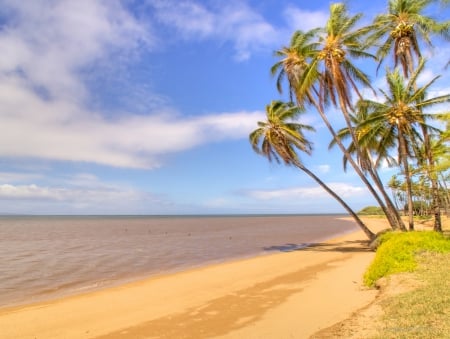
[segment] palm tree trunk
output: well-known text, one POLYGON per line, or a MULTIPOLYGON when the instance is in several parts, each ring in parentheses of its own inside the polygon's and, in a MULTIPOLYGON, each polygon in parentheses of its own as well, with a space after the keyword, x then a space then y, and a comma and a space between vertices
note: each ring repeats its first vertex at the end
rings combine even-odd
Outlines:
POLYGON ((406 141, 402 132, 401 128, 399 126, 399 141, 400 151, 399 153, 401 158, 400 160, 402 164, 405 177, 407 193, 408 220, 409 231, 413 231, 414 229, 413 209, 412 188, 412 184, 408 161, 407 160, 407 156, 406 141))
POLYGON ((376 182, 377 187, 382 194, 386 204, 383 201, 372 185, 368 180, 364 174, 344 146, 334 130, 320 105, 316 103, 312 97, 309 98, 315 107, 337 144, 340 149, 344 155, 350 163, 360 178, 364 183, 378 203, 382 209, 387 218, 389 223, 394 230, 398 229, 405 230, 403 223, 394 205, 393 205, 384 189, 383 185, 376 182), (390 206, 389 209, 386 205, 390 206))
MULTIPOLYGON (((380 203, 380 206, 383 210, 391 225, 394 230, 399 229, 403 231, 406 231, 404 224, 398 212, 392 202, 373 166, 370 166, 368 171, 377 188, 382 195, 386 205, 380 203)), ((354 133, 353 127, 351 123, 350 116, 347 109, 342 97, 339 94, 340 107, 349 130, 358 155, 360 157, 362 157, 358 142, 354 133)), ((347 159, 352 161, 352 165, 355 169, 358 168, 358 171, 362 173, 358 166, 347 152, 347 159)), ((365 178, 364 182, 368 182, 363 173, 361 176, 365 178)), ((382 201, 380 199, 376 201, 382 201)))
MULTIPOLYGON (((450 207, 449 209, 450 201, 450 197, 448 188, 446 184, 446 178, 442 175, 444 174, 440 173, 441 179, 442 180, 438 180, 438 186, 439 186, 439 182, 442 190, 443 190, 443 196, 442 200, 440 197, 440 201, 444 200, 445 213, 447 217, 450 217, 450 207)), ((439 187, 438 187, 438 191, 439 191, 439 187)))
POLYGON ((434 216, 434 225, 433 229, 438 232, 442 232, 442 225, 440 207, 440 200, 438 183, 437 176, 435 170, 433 154, 431 149, 431 145, 430 136, 426 127, 422 125, 422 132, 424 136, 424 143, 426 159, 428 167, 426 166, 428 176, 431 182, 432 196, 432 208, 434 216))
POLYGON ((333 197, 339 202, 354 219, 358 225, 364 232, 369 239, 369 240, 373 240, 376 235, 366 226, 355 212, 347 205, 343 199, 342 199, 330 188, 319 178, 312 172, 296 160, 295 164, 299 169, 303 171, 312 178, 333 197))

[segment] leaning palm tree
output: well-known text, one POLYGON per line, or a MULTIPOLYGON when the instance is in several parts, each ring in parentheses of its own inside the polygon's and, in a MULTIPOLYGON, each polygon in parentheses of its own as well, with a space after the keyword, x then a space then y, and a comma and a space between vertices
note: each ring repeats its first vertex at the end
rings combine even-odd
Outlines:
POLYGON ((385 73, 389 91, 380 90, 384 98, 384 103, 370 100, 360 100, 357 106, 359 111, 363 111, 368 118, 357 127, 367 132, 359 136, 359 142, 363 144, 374 138, 379 141, 377 151, 381 155, 386 154, 386 149, 397 146, 398 162, 401 166, 405 178, 407 189, 409 224, 409 229, 414 230, 411 174, 409 167, 409 162, 413 157, 418 159, 420 146, 423 142, 423 136, 420 132, 425 128, 429 131, 435 133, 440 132, 437 128, 428 124, 426 119, 434 119, 436 115, 422 112, 424 110, 439 104, 450 101, 450 94, 426 99, 426 92, 438 77, 421 87, 417 86, 416 81, 424 66, 423 59, 408 81, 401 75, 398 69, 385 73))
MULTIPOLYGON (((352 124, 350 113, 353 109, 351 93, 356 93, 358 97, 362 99, 359 86, 371 88, 369 77, 355 65, 354 60, 358 59, 375 58, 366 51, 364 43, 365 36, 370 32, 370 27, 357 28, 357 25, 363 14, 350 15, 345 5, 341 3, 335 3, 330 6, 330 16, 319 40, 321 48, 311 63, 311 73, 318 72, 320 93, 319 98, 321 108, 330 102, 341 110, 352 140, 355 146, 355 151, 359 159, 363 159, 364 155, 358 143, 352 124)), ((375 192, 372 186, 348 153, 344 148, 341 141, 337 139, 337 143, 344 154, 384 211, 393 229, 404 229, 403 222, 374 168, 368 168, 366 172, 370 177, 380 193, 375 192), (380 199, 379 194, 383 197, 385 203, 380 199)))
POLYGON ((297 117, 301 112, 300 108, 292 103, 286 103, 279 101, 272 101, 266 108, 266 113, 267 121, 262 122, 258 122, 258 128, 250 134, 249 139, 254 150, 259 154, 264 156, 270 161, 274 160, 278 162, 282 161, 287 165, 292 165, 300 169, 312 178, 334 198, 339 202, 354 219, 370 240, 374 239, 375 233, 371 232, 354 211, 330 188, 318 177, 303 164, 297 154, 297 150, 305 153, 310 154, 312 150, 312 145, 304 136, 303 130, 314 130, 311 126, 301 124, 293 122, 293 118, 297 117))
POLYGON ((440 22, 425 14, 425 10, 431 5, 438 2, 435 0, 389 0, 388 13, 379 15, 375 17, 372 27, 373 32, 368 40, 370 44, 378 45, 377 54, 381 64, 389 54, 393 52, 394 66, 400 65, 406 78, 410 75, 415 67, 414 59, 420 60, 422 54, 421 50, 420 41, 432 47, 430 35, 436 34, 450 40, 450 21, 440 22))
POLYGON ((330 18, 326 29, 316 29, 306 32, 297 31, 291 40, 291 45, 275 53, 284 59, 278 62, 271 69, 273 76, 278 72, 277 87, 281 93, 281 82, 284 77, 288 78, 289 94, 294 93, 297 104, 302 108, 307 104, 312 105, 317 111, 339 147, 354 169, 385 213, 393 229, 405 228, 381 181, 372 170, 370 173, 378 190, 377 192, 373 186, 346 149, 329 120, 325 112, 326 106, 331 100, 336 106, 339 102, 349 127, 350 91, 354 90, 358 92, 357 83, 369 85, 368 77, 353 65, 348 57, 366 57, 371 56, 363 51, 363 44, 359 41, 368 29, 352 30, 359 19, 360 15, 352 17, 347 14, 345 6, 341 4, 335 4, 330 7, 330 18))

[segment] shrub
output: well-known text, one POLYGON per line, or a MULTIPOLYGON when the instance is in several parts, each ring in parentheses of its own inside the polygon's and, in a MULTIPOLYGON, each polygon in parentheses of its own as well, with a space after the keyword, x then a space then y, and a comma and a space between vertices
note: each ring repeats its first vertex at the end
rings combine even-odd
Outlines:
POLYGON ((358 213, 358 214, 363 215, 384 215, 384 213, 382 209, 380 207, 376 206, 368 206, 366 207, 365 207, 361 210, 358 213))

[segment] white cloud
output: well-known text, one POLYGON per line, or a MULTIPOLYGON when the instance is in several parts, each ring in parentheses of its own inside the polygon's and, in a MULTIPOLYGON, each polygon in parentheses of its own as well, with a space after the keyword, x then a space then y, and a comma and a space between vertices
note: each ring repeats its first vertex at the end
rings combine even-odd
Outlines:
POLYGON ((182 1, 155 1, 150 4, 157 10, 157 18, 165 24, 173 26, 178 29, 181 35, 186 38, 199 37, 203 38, 214 34, 216 15, 203 6, 194 2, 182 1))
POLYGON ((100 203, 105 204, 111 201, 125 201, 129 202, 131 200, 136 201, 143 198, 144 193, 140 193, 130 190, 122 190, 111 188, 76 188, 78 189, 63 187, 44 187, 33 184, 25 185, 15 185, 5 184, 0 186, 0 199, 37 200, 48 200, 72 202, 82 202, 88 205, 95 203, 100 203))
POLYGON ((81 76, 83 70, 93 68, 95 62, 107 60, 114 53, 123 53, 125 57, 116 62, 126 62, 126 55, 139 48, 142 43, 149 47, 154 40, 146 25, 138 21, 122 6, 120 1, 68 0, 55 1, 47 0, 20 2, 3 0, 0 12, 5 11, 8 19, 0 31, 0 42, 5 53, 0 54, 0 123, 2 130, 0 137, 0 156, 25 158, 30 157, 54 160, 89 162, 113 166, 141 168, 151 168, 161 165, 160 156, 172 152, 182 151, 203 143, 229 138, 239 138, 247 135, 261 116, 260 112, 242 112, 218 114, 196 118, 183 118, 171 110, 165 109, 145 115, 119 114, 114 119, 105 117, 102 113, 88 109, 89 95, 81 76))
POLYGON ((7 172, 0 172, 0 184, 5 183, 18 182, 22 182, 36 179, 41 178, 41 174, 27 173, 7 172))
POLYGON ((62 182, 57 186, 52 186, 36 184, 6 184, 0 185, 0 201, 2 201, 2 208, 0 212, 7 211, 11 213, 22 213, 45 214, 58 212, 60 214, 118 214, 135 213, 139 214, 150 213, 156 213, 160 211, 169 211, 173 204, 164 197, 122 186, 109 184, 99 181, 96 177, 89 174, 81 174, 62 182))
MULTIPOLYGON (((4 108, 0 113, 0 123, 4 131, 0 136, 0 155, 12 157, 31 157, 55 160, 81 161, 122 167, 151 168, 160 165, 159 156, 188 149, 204 143, 230 138, 240 138, 248 135, 262 116, 262 112, 241 112, 217 114, 195 118, 184 118, 171 114, 165 114, 146 116, 128 116, 112 120, 108 120, 92 112, 82 111, 76 106, 61 102, 47 102, 35 96, 22 92, 22 98, 18 97, 8 105, 8 100, 0 96, 0 103, 4 108)), ((5 93, 4 87, 0 85, 0 93, 5 93)))
POLYGON ((293 31, 298 30, 306 31, 315 28, 319 27, 323 27, 328 19, 329 14, 325 11, 314 11, 304 10, 293 6, 289 6, 284 10, 284 14, 288 22, 290 27, 293 31))
POLYGON ((85 89, 77 74, 81 69, 107 56, 111 51, 119 49, 135 49, 141 42, 151 43, 152 37, 141 23, 137 22, 121 5, 119 1, 112 0, 107 2, 86 0, 74 1, 67 0, 55 1, 46 0, 28 1, 14 1, 2 0, 0 12, 7 13, 8 22, 6 21, 0 34, 0 42, 7 52, 0 55, 0 71, 9 77, 18 81, 23 80, 29 88, 40 91, 45 97, 55 97, 70 100, 83 98, 86 94, 85 89))
POLYGON ((318 168, 321 174, 322 173, 329 173, 330 169, 330 165, 319 165, 318 168))
MULTIPOLYGON (((263 190, 257 190, 246 192, 246 195, 258 200, 270 200, 274 199, 279 200, 306 199, 322 199, 326 197, 330 197, 328 193, 324 189, 319 186, 309 188, 305 187, 295 187, 283 189, 263 190)), ((328 186, 342 198, 353 197, 360 195, 364 195, 366 191, 363 187, 350 185, 343 183, 329 183, 328 186)))
POLYGON ((225 3, 221 3, 217 8, 208 8, 204 5, 197 2, 187 1, 154 1, 150 3, 156 10, 157 17, 163 23, 176 29, 178 34, 185 38, 194 39, 217 39, 221 41, 229 42, 233 43, 236 51, 236 59, 240 61, 248 59, 253 51, 272 45, 279 39, 279 32, 259 14, 243 3, 238 1, 233 1, 225 3))

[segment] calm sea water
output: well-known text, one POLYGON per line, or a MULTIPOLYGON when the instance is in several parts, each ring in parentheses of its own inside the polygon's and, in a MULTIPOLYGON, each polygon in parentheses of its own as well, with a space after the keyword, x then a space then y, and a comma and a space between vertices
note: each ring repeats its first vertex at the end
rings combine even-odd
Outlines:
POLYGON ((339 219, 343 216, 274 216, 154 217, 22 217, 0 217, 0 307, 45 300, 64 295, 79 293, 157 274, 177 271, 206 264, 300 248, 310 243, 324 240, 357 229, 354 222, 339 219))

